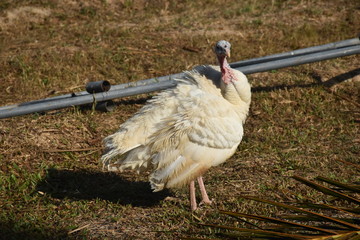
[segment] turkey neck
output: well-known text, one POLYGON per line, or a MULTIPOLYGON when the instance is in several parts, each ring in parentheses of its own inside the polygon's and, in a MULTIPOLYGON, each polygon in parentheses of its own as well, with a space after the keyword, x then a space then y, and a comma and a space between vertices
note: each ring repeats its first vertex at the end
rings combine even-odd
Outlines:
POLYGON ((248 94, 248 88, 249 84, 246 77, 241 73, 237 71, 232 69, 228 63, 225 56, 218 57, 221 71, 221 90, 223 97, 231 103, 237 105, 244 101, 246 103, 250 101, 248 94))
POLYGON ((242 73, 232 69, 228 63, 226 57, 218 57, 221 71, 221 92, 224 98, 230 103, 234 105, 236 111, 241 119, 244 121, 248 113, 250 102, 251 96, 250 85, 247 80, 246 76, 242 74, 242 73))
POLYGON ((230 66, 227 61, 226 57, 224 56, 219 56, 218 59, 221 71, 222 79, 223 82, 227 84, 229 84, 234 78, 231 67, 230 66))

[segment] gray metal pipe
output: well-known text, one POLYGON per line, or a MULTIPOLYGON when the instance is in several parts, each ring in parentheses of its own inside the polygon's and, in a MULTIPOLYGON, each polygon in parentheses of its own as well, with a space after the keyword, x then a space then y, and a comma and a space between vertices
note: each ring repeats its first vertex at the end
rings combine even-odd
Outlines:
POLYGON ((331 59, 341 57, 352 55, 360 53, 360 45, 353 46, 336 49, 319 52, 311 54, 302 55, 294 57, 288 58, 272 61, 256 64, 240 67, 234 68, 246 74, 250 74, 254 73, 267 71, 272 70, 304 64, 331 59))
MULTIPOLYGON (((183 77, 183 73, 176 74, 143 80, 137 82, 112 86, 111 90, 107 92, 91 94, 81 92, 76 94, 70 94, 19 104, 4 107, 0 108, 0 119, 10 117, 22 115, 37 112, 41 112, 75 106, 94 103, 94 101, 99 102, 122 97, 157 91, 176 86, 176 82, 172 79, 183 77)), ((356 54, 360 54, 360 45, 354 45, 352 46, 344 47, 307 54, 297 56, 289 57, 282 59, 259 63, 246 66, 238 67, 236 69, 241 71, 245 74, 260 72, 298 65, 340 57, 356 54)))
MULTIPOLYGON (((266 57, 270 57, 265 62, 261 60, 261 62, 256 63, 238 67, 232 67, 246 74, 250 74, 254 73, 267 71, 309 63, 340 57, 351 55, 358 54, 360 53, 360 40, 357 38, 353 39, 347 43, 352 43, 357 42, 358 44, 345 47, 337 48, 309 54, 297 54, 291 57, 289 54, 286 58, 278 59, 276 56, 278 54, 266 56, 266 57), (274 59, 270 56, 275 56, 274 59)), ((110 91, 114 91, 123 89, 129 87, 136 86, 140 86, 148 84, 155 83, 163 81, 167 81, 182 77, 184 73, 178 73, 170 75, 142 80, 136 82, 117 85, 113 85, 110 91)), ((236 64, 230 63, 231 66, 236 64)))
MULTIPOLYGON (((360 46, 360 38, 355 38, 331 43, 317 46, 310 47, 282 53, 265 56, 263 57, 250 59, 232 63, 230 63, 230 66, 244 72, 244 73, 249 74, 253 73, 252 71, 242 67, 251 65, 273 61, 283 59, 289 58, 312 53, 316 53, 323 54, 320 52, 324 51, 347 47, 350 46, 360 46)), ((183 76, 183 73, 179 73, 160 77, 147 79, 134 82, 115 85, 111 86, 111 91, 115 91, 129 87, 147 85, 145 84, 156 83, 162 81, 167 81, 171 79, 180 78, 183 76)), ((80 92, 51 97, 43 99, 31 101, 21 104, 23 105, 28 104, 45 103, 50 101, 68 98, 71 98, 75 96, 81 96, 90 94, 86 91, 80 92)), ((20 106, 19 104, 15 104, 11 105, 0 107, 0 111, 20 106)), ((273 64, 268 65, 264 64, 265 65, 260 65, 262 69, 268 69, 266 66, 273 66, 273 64)), ((256 69, 255 67, 250 69, 256 69)), ((266 71, 268 70, 261 70, 266 71)))
MULTIPOLYGON (((241 69, 248 74, 255 73, 247 68, 239 68, 242 67, 262 63, 283 59, 290 58, 307 54, 316 53, 320 54, 325 51, 338 49, 351 46, 360 46, 360 36, 357 38, 355 38, 336 42, 322 45, 305 48, 291 51, 283 53, 275 54, 270 55, 258 58, 255 58, 247 60, 243 60, 238 62, 230 63, 230 67, 240 70, 241 69)), ((169 75, 156 78, 152 78, 131 83, 122 84, 118 85, 113 85, 111 90, 123 89, 130 86, 138 86, 161 81, 166 81, 171 79, 180 78, 183 76, 183 73, 179 73, 175 74, 169 75)))
POLYGON ((320 52, 330 50, 342 48, 356 45, 360 45, 360 39, 358 38, 352 38, 354 39, 350 39, 331 43, 322 45, 305 48, 291 51, 282 53, 265 56, 263 57, 250 59, 237 62, 230 63, 231 68, 239 68, 239 67, 251 65, 261 63, 278 60, 292 57, 297 56, 308 54, 320 52))
MULTIPOLYGON (((21 106, 38 104, 41 103, 45 103, 57 100, 64 99, 70 99, 77 96, 83 96, 88 95, 94 93, 108 91, 110 90, 111 86, 110 82, 109 82, 105 80, 103 81, 89 82, 86 86, 87 91, 82 91, 80 92, 67 94, 56 96, 51 97, 43 99, 35 100, 19 104, 8 105, 6 106, 0 107, 0 111, 9 109, 21 106)), ((127 84, 122 84, 125 85, 127 84)))
POLYGON ((174 81, 163 81, 161 82, 142 86, 132 87, 127 88, 120 91, 111 91, 72 97, 68 98, 63 98, 51 101, 49 101, 33 104, 19 104, 18 107, 14 108, 7 109, 0 111, 0 119, 5 118, 28 114, 30 113, 41 112, 60 109, 68 107, 84 105, 93 103, 94 101, 99 102, 105 101, 117 98, 147 93, 159 90, 163 90, 177 85, 174 81))

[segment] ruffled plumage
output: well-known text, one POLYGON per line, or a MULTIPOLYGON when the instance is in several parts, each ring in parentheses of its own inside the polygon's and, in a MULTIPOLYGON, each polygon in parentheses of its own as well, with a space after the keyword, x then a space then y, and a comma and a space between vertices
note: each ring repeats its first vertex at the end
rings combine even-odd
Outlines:
POLYGON ((208 169, 223 162, 233 155, 243 136, 243 125, 249 109, 251 93, 249 84, 246 77, 241 72, 233 70, 239 79, 232 84, 224 85, 221 81, 221 73, 218 67, 210 66, 200 66, 189 72, 186 72, 183 78, 177 80, 177 86, 162 92, 148 102, 139 112, 122 124, 117 132, 104 139, 106 149, 101 159, 105 167, 111 170, 123 170, 129 168, 139 171, 146 169, 151 169, 149 180, 154 191, 158 191, 164 188, 180 187, 200 176, 208 169))

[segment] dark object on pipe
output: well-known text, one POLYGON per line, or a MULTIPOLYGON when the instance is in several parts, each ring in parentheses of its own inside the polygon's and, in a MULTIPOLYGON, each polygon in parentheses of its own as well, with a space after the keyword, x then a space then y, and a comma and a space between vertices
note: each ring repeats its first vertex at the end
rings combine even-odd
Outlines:
MULTIPOLYGON (((87 104, 91 104, 95 101, 100 102, 112 99, 139 94, 162 90, 176 86, 176 82, 172 79, 183 77, 183 73, 179 73, 161 77, 148 79, 131 83, 112 86, 111 90, 106 92, 91 94, 85 92, 75 93, 19 104, 2 107, 0 109, 0 119, 10 117, 36 112, 40 112, 87 104)), ((360 53, 360 42, 358 38, 309 48, 301 49, 286 53, 267 56, 256 59, 255 64, 248 65, 238 64, 245 61, 229 64, 241 71, 245 74, 249 74, 271 70, 324 60, 351 55, 360 53), (316 53, 307 53, 311 49, 316 53)))
POLYGON ((88 82, 86 85, 86 90, 87 92, 93 94, 91 93, 105 92, 109 91, 111 87, 111 86, 110 82, 105 80, 106 81, 102 81, 88 82))
POLYGON ((105 112, 110 112, 114 110, 115 109, 115 105, 113 101, 111 100, 107 100, 109 101, 94 102, 96 103, 81 105, 80 108, 82 110, 93 110, 93 109, 98 111, 105 112))
MULTIPOLYGON (((101 81, 89 82, 87 83, 85 88, 88 93, 92 94, 102 92, 106 92, 110 90, 111 86, 110 82, 105 80, 106 81, 101 81)), ((115 108, 114 102, 111 100, 107 100, 109 101, 105 101, 97 102, 95 106, 95 110, 103 112, 109 112, 114 110, 115 108)))
POLYGON ((95 109, 95 110, 103 112, 110 112, 114 110, 115 109, 115 105, 113 101, 111 100, 107 100, 109 101, 103 101, 96 104, 95 109))

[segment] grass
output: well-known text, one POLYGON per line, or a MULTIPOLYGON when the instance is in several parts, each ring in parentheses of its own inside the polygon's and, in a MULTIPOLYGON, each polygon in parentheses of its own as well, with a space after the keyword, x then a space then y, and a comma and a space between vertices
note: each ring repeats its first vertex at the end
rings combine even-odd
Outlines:
MULTIPOLYGON (((309 178, 321 175, 340 181, 353 182, 359 181, 359 171, 349 166, 344 166, 338 159, 356 163, 359 157, 359 66, 358 55, 269 72, 249 75, 253 88, 253 97, 250 114, 245 126, 245 136, 235 155, 224 164, 209 171, 204 177, 211 198, 215 198, 213 207, 204 207, 192 215, 188 208, 187 189, 172 190, 156 193, 150 191, 146 175, 137 175, 131 172, 120 174, 103 172, 99 160, 103 138, 117 130, 118 126, 138 110, 150 95, 146 95, 117 100, 118 107, 112 113, 102 113, 71 108, 44 114, 34 114, 0 121, 0 239, 177 239, 182 236, 215 236, 216 230, 199 226, 193 223, 213 222, 225 224, 230 220, 221 216, 216 209, 256 214, 271 215, 277 208, 239 199, 240 194, 249 194, 274 200, 291 202, 300 199, 323 201, 322 196, 289 178, 295 174, 309 178)), ((1 106, 82 90, 87 82, 104 79, 116 84, 176 73, 200 64, 216 63, 210 46, 216 41, 224 38, 232 42, 232 62, 244 59, 352 38, 357 35, 360 16, 357 1, 281 1, 249 0, 236 3, 220 0, 172 2, 163 0, 155 1, 45 1, 35 0, 15 1, 5 0, 0 3, 0 70, 1 106)))

